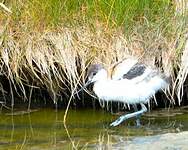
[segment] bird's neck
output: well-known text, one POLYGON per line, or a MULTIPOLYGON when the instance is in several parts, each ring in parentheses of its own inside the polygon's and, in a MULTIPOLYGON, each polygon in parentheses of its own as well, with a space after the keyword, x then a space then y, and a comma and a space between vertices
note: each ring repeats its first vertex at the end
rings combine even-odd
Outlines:
POLYGON ((108 69, 107 72, 107 80, 111 80, 114 72, 114 67, 112 67, 108 69))

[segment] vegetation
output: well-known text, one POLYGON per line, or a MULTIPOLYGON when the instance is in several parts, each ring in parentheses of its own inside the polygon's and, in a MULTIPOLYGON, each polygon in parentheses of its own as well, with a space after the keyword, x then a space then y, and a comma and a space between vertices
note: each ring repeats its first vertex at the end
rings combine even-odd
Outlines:
POLYGON ((95 62, 101 62, 107 67, 131 55, 135 56, 152 65, 157 64, 169 75, 173 77, 174 86, 172 87, 170 100, 177 97, 180 103, 183 97, 184 81, 186 80, 187 72, 185 61, 186 52, 185 47, 187 26, 186 28, 187 10, 181 5, 177 5, 176 1, 166 0, 153 1, 147 0, 125 0, 70 0, 66 1, 56 0, 21 0, 5 0, 1 3, 0 10, 0 20, 1 24, 0 31, 0 87, 1 95, 11 95, 11 101, 13 107, 15 96, 31 102, 32 96, 39 91, 47 90, 55 104, 60 98, 63 102, 66 94, 69 98, 72 92, 80 83, 84 82, 85 71, 89 64, 95 62), (176 11, 180 8, 180 12, 176 11))
POLYGON ((152 1, 148 0, 142 0, 144 1, 137 0, 133 1, 129 0, 125 1, 121 0, 78 0, 79 1, 71 0, 67 1, 55 0, 48 0, 44 2, 43 0, 15 0, 4 0, 5 5, 12 9, 11 21, 13 25, 27 29, 31 31, 36 30, 46 29, 57 28, 62 25, 68 25, 66 26, 75 25, 87 25, 96 26, 96 24, 101 24, 106 27, 117 27, 119 26, 127 28, 131 28, 131 24, 133 25, 136 21, 143 22, 144 20, 148 20, 148 22, 155 22, 161 19, 167 19, 169 15, 173 15, 174 9, 173 3, 169 0, 152 1))

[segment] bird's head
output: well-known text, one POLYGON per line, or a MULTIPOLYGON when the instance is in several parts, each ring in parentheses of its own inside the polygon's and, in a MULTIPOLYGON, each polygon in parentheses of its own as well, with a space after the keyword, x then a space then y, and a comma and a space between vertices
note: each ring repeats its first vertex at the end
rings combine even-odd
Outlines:
POLYGON ((101 81, 107 79, 107 72, 101 64, 94 64, 90 66, 87 71, 86 76, 86 82, 81 89, 76 92, 78 93, 83 90, 88 86, 92 84, 93 83, 98 82, 96 81, 101 81))
POLYGON ((106 79, 107 77, 107 72, 101 64, 95 64, 91 65, 88 69, 86 77, 87 82, 85 83, 88 84, 95 83, 96 81, 100 81, 106 79))

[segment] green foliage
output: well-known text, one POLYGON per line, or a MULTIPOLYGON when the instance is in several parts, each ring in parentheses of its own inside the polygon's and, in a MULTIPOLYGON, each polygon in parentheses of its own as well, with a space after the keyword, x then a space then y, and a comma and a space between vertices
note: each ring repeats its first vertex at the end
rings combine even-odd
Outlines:
POLYGON ((117 27, 122 26, 127 29, 132 26, 133 26, 135 22, 140 21, 146 20, 154 22, 169 14, 172 14, 173 6, 170 2, 170 0, 160 0, 156 1, 146 0, 45 0, 47 1, 39 0, 12 0, 8 1, 5 1, 6 5, 12 8, 13 12, 12 18, 13 18, 15 24, 17 25, 21 22, 31 29, 36 28, 52 28, 60 26, 63 24, 65 25, 74 24, 84 24, 86 23, 90 25, 103 24, 107 27, 117 27))

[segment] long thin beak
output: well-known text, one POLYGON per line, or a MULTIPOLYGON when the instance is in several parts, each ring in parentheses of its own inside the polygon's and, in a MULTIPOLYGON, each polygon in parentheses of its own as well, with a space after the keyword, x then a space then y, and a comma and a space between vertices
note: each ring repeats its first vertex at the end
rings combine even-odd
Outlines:
POLYGON ((76 94, 78 95, 81 91, 85 90, 86 87, 92 83, 89 79, 78 91, 75 91, 73 95, 77 95, 76 94))

